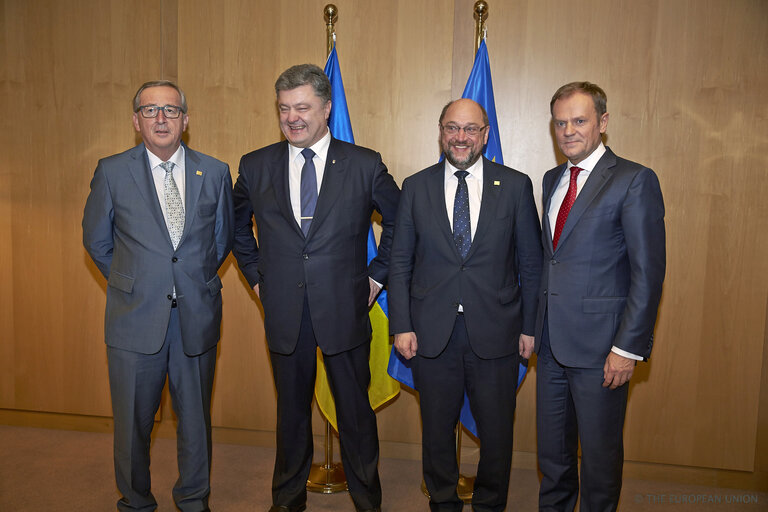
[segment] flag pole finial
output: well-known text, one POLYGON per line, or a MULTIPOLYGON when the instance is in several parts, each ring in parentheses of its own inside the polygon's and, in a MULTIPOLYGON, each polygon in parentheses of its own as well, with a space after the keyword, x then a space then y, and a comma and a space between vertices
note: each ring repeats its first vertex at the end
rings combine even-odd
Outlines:
POLYGON ((488 17, 489 7, 487 2, 483 0, 477 0, 473 7, 475 23, 475 54, 479 48, 481 40, 485 37, 485 22, 488 17))
POLYGON ((338 19, 338 8, 333 4, 327 4, 324 8, 324 18, 326 23, 327 41, 327 55, 330 55, 333 48, 335 31, 334 26, 335 23, 338 19))

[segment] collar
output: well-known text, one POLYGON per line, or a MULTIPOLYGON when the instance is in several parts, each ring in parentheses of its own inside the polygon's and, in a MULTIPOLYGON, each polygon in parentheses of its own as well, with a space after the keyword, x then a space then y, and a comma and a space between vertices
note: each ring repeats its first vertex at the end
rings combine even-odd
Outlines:
MULTIPOLYGON (((588 173, 592 171, 600 159, 606 151, 605 145, 601 141, 598 147, 586 158, 577 165, 577 166, 588 173)), ((566 170, 570 171, 570 168, 574 166, 569 160, 567 164, 566 170)))
MULTIPOLYGON (((324 161, 327 159, 327 154, 331 139, 330 129, 328 129, 323 137, 310 147, 317 157, 324 161)), ((289 161, 293 162, 304 148, 297 147, 289 143, 289 161)))
MULTIPOLYGON (((179 148, 174 153, 167 161, 172 162, 180 169, 184 168, 185 153, 183 144, 180 144, 179 148)), ((147 154, 149 159, 150 169, 154 169, 165 161, 158 157, 148 149, 146 149, 147 154)))
MULTIPOLYGON (((483 157, 481 156, 473 165, 465 170, 469 173, 468 177, 474 177, 474 178, 482 181, 483 177, 483 157)), ((459 169, 452 165, 446 157, 445 162, 445 175, 446 179, 452 178, 457 180, 455 174, 459 169)))

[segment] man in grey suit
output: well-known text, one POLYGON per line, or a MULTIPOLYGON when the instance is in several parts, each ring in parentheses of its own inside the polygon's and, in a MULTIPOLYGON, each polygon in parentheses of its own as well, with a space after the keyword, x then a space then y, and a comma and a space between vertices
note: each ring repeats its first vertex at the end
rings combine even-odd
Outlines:
POLYGON ((306 485, 312 459, 311 407, 316 371, 316 350, 320 348, 336 405, 342 459, 350 493, 357 511, 380 510, 381 490, 378 469, 378 442, 376 418, 368 400, 370 339, 371 331, 368 310, 386 279, 399 190, 377 152, 333 138, 326 123, 331 109, 331 85, 321 68, 307 64, 290 67, 275 82, 280 126, 286 140, 243 155, 234 189, 236 231, 234 253, 241 271, 264 305, 266 335, 277 394, 277 453, 272 484, 273 512, 298 512, 306 508, 306 485), (367 239, 373 209, 381 213, 382 232, 377 257, 367 264, 367 239), (255 221, 259 241, 252 232, 255 221))
POLYGON ((617 509, 621 489, 623 458, 623 427, 626 409, 628 385, 637 361, 650 357, 655 322, 665 273, 664 205, 658 180, 653 170, 617 156, 601 142, 609 120, 604 90, 588 81, 565 84, 553 96, 550 106, 557 144, 569 161, 547 172, 543 180, 543 208, 542 237, 544 261, 536 331, 538 460, 542 476, 539 500, 540 510, 574 510, 579 493, 577 448, 580 441, 582 453, 580 510, 604 511, 617 509))
POLYGON ((153 511, 157 506, 150 484, 150 437, 166 376, 178 421, 177 434, 179 476, 172 494, 177 507, 184 512, 207 511, 210 488, 211 442, 210 406, 221 318, 221 281, 217 272, 232 247, 233 235, 233 209, 229 168, 225 163, 190 149, 180 141, 188 123, 186 98, 180 88, 169 80, 143 83, 134 97, 133 127, 142 135, 143 144, 98 162, 83 216, 83 238, 86 249, 107 282, 105 333, 114 422, 114 456, 117 485, 122 496, 116 507, 122 511, 153 511))
POLYGON ((471 506, 476 511, 503 511, 507 500, 512 455, 513 427, 519 360, 530 356, 534 343, 533 337, 541 264, 540 228, 530 180, 526 175, 481 157, 489 132, 486 110, 470 99, 459 99, 445 106, 439 121, 441 147, 446 159, 404 180, 392 251, 389 290, 390 328, 395 337, 395 348, 407 359, 411 359, 414 381, 420 394, 424 478, 430 494, 431 511, 460 511, 464 505, 457 495, 458 470, 454 434, 466 391, 482 445, 471 506))

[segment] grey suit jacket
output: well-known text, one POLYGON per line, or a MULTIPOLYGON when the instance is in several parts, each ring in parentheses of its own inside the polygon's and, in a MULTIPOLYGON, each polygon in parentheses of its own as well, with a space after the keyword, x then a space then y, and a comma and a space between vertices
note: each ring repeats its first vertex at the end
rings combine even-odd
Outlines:
POLYGON ((543 180, 543 199, 542 244, 545 251, 537 320, 535 349, 538 353, 546 312, 552 353, 559 362, 567 366, 601 369, 612 346, 646 358, 650 356, 653 340, 653 333, 665 272, 665 243, 664 206, 658 179, 651 169, 618 157, 608 147, 578 195, 564 226, 557 249, 553 251, 552 236, 553 230, 548 215, 552 195, 566 167, 561 165, 547 172, 543 180))
POLYGON ((178 248, 173 248, 157 196, 144 143, 125 152, 100 160, 93 176, 82 223, 84 245, 96 265, 108 281, 105 323, 105 341, 110 346, 136 352, 150 354, 159 351, 164 341, 170 315, 172 293, 175 285, 184 350, 189 355, 201 354, 215 345, 220 335, 222 284, 217 272, 231 248, 233 239, 233 209, 229 168, 225 163, 185 147, 185 226, 178 248))
POLYGON ((540 229, 530 178, 515 170, 483 159, 483 193, 476 232, 466 259, 462 260, 454 241, 446 209, 444 186, 444 163, 438 163, 406 179, 398 214, 392 251, 389 286, 389 321, 392 334, 414 331, 417 336, 419 354, 428 357, 438 356, 448 343, 456 317, 459 301, 463 305, 467 331, 473 351, 481 358, 498 358, 517 353, 520 333, 533 335, 541 265, 540 229))

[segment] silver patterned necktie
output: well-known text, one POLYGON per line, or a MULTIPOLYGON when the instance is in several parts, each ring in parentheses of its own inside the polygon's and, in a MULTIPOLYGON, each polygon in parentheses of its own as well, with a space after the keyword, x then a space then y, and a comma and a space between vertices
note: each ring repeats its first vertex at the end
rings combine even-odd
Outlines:
POLYGON ((183 232, 185 223, 185 215, 184 208, 179 191, 173 176, 173 169, 175 164, 172 162, 162 162, 160 165, 166 172, 164 180, 164 190, 166 205, 167 226, 174 250, 177 248, 183 232))

